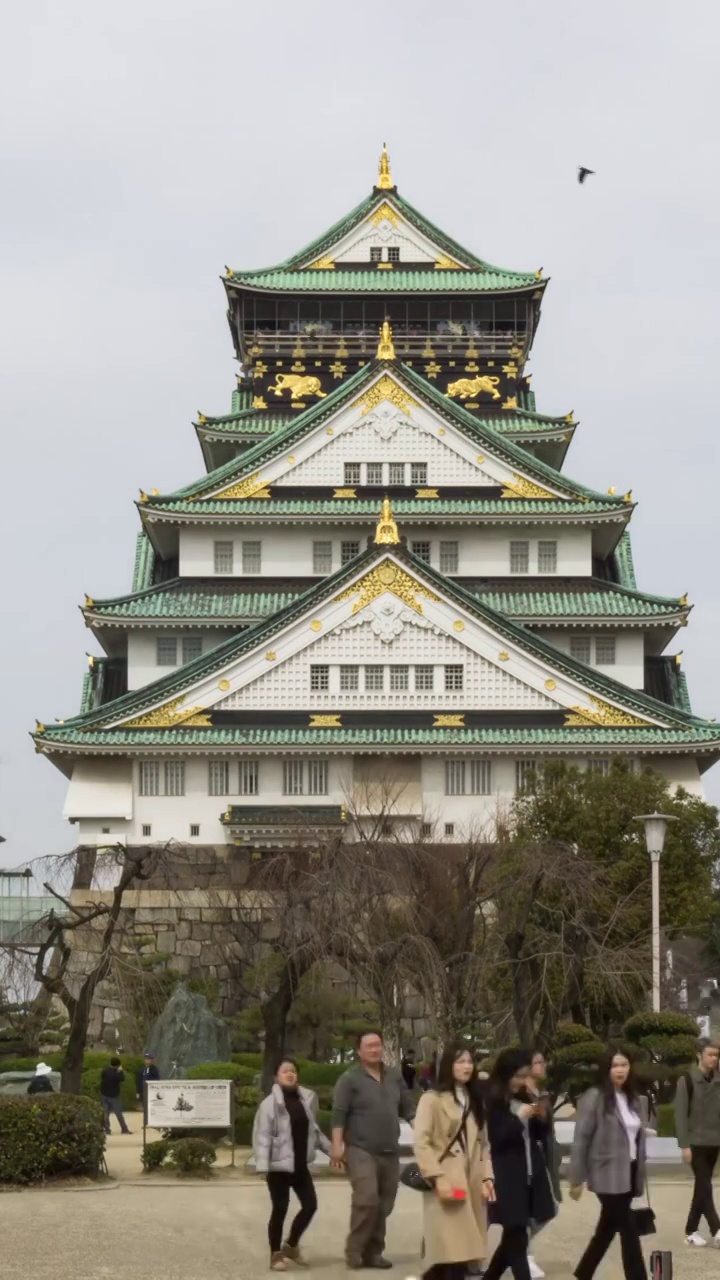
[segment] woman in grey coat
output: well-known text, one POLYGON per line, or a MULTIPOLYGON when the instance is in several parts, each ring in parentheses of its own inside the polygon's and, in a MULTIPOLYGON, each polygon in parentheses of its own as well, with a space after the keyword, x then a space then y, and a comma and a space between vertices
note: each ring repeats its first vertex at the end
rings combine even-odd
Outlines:
POLYGON ((620 1052, 610 1052, 600 1069, 598 1087, 587 1092, 579 1102, 569 1173, 570 1196, 577 1201, 585 1183, 597 1195, 601 1205, 601 1212, 595 1232, 574 1273, 578 1280, 591 1280, 615 1235, 620 1234, 625 1280, 646 1280, 647 1273, 636 1223, 631 1206, 632 1199, 642 1194, 645 1186, 646 1153, 644 1116, 628 1058, 620 1052))
POLYGON ((253 1126, 253 1151, 257 1173, 265 1174, 271 1198, 272 1210, 268 1226, 271 1270, 286 1271, 288 1259, 303 1265, 299 1242, 317 1210, 317 1199, 309 1166, 313 1163, 318 1145, 329 1155, 330 1143, 317 1125, 318 1100, 313 1092, 299 1086, 297 1064, 292 1058, 284 1058, 278 1066, 272 1091, 259 1106, 253 1126), (291 1189, 295 1191, 301 1207, 292 1224, 286 1242, 282 1242, 283 1228, 288 1209, 291 1189))

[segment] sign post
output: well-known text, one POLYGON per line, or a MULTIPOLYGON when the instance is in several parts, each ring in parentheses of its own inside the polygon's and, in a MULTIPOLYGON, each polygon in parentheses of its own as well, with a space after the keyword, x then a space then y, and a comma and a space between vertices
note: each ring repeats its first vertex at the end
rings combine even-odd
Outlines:
POLYGON ((143 1116, 143 1150, 146 1142, 146 1128, 165 1129, 227 1129, 231 1140, 233 1166, 235 1162, 234 1081, 228 1080, 172 1080, 144 1081, 143 1116))

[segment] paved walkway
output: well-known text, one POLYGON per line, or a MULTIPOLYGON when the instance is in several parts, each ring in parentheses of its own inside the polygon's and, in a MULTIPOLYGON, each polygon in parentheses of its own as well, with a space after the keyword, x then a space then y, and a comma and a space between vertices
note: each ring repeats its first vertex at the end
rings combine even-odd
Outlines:
MULTIPOLYGON (((269 1199, 263 1182, 248 1184, 215 1182, 203 1186, 161 1185, 120 1185, 112 1189, 71 1192, 34 1190, 0 1195, 0 1274, 4 1280, 136 1280, 141 1276, 177 1280, 258 1280, 268 1273, 265 1230, 269 1199)), ((687 1207, 689 1187, 664 1181, 655 1189, 654 1202, 660 1229, 653 1246, 674 1249, 676 1280, 720 1280, 720 1250, 690 1250, 682 1244, 683 1217, 687 1207)), ((321 1280, 347 1280, 341 1258, 343 1238, 348 1217, 349 1189, 346 1182, 324 1179, 318 1183, 320 1211, 307 1236, 307 1251, 312 1264, 309 1274, 321 1280)), ((551 1280, 568 1280, 598 1213, 594 1197, 586 1194, 579 1204, 564 1203, 560 1217, 537 1240, 536 1255, 551 1280)), ((419 1255, 421 1196, 402 1188, 390 1226, 388 1253, 394 1259, 396 1280, 421 1274, 419 1255)), ((618 1248, 614 1245, 608 1261, 598 1273, 598 1280, 623 1280, 618 1248)))

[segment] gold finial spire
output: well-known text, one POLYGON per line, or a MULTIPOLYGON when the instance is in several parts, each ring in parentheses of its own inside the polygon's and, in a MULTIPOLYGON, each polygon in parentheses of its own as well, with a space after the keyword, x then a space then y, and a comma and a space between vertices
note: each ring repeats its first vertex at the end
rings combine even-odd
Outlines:
POLYGON ((396 358, 392 334, 392 330, 389 321, 386 319, 383 323, 380 332, 380 338, 377 351, 377 359, 388 360, 393 360, 396 358))
POLYGON ((379 162, 379 176, 377 184, 377 188, 383 190, 392 190, 394 186, 390 171, 390 162, 386 144, 384 141, 383 148, 379 162))
POLYGON ((393 518, 390 500, 386 497, 382 507, 380 519, 376 528, 375 543, 385 545, 398 544, 400 541, 397 525, 393 518))

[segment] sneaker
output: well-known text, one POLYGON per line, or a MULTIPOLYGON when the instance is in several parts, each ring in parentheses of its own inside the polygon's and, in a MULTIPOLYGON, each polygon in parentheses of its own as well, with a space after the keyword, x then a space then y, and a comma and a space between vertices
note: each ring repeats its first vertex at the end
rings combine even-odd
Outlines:
POLYGON ((713 1241, 712 1242, 714 1247, 720 1248, 720 1230, 718 1230, 713 1237, 713 1241))
POLYGON ((283 1252, 274 1252, 271 1254, 270 1265, 270 1269, 273 1271, 287 1271, 287 1262, 283 1252))
POLYGON ((545 1273, 542 1269, 536 1262, 533 1256, 528 1254, 528 1262, 531 1280, 545 1280, 545 1273))
MULTIPOLYGON (((707 1243, 703 1236, 697 1231, 696 1231, 685 1236, 685 1241, 686 1245, 701 1247, 705 1247, 707 1243)), ((715 1240, 719 1239, 716 1235, 715 1240)))
POLYGON ((376 1257, 368 1259, 365 1263, 366 1268, 371 1269, 375 1269, 388 1270, 393 1268, 393 1262, 381 1255, 376 1257))
POLYGON ((282 1252, 285 1258, 291 1261, 301 1267, 307 1267, 308 1264, 302 1255, 299 1246, 293 1246, 286 1242, 283 1245, 282 1252))

